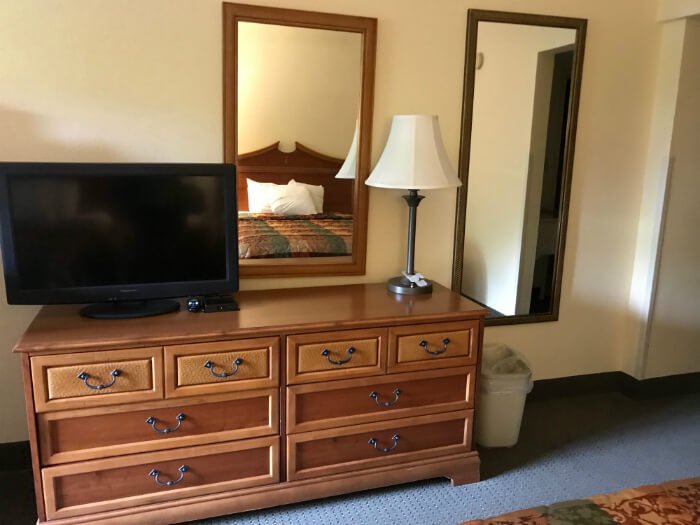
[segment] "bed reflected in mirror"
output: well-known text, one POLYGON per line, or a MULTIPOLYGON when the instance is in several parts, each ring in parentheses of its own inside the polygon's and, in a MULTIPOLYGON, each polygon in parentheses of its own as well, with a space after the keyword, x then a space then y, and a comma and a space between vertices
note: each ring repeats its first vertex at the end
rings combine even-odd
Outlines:
POLYGON ((375 23, 373 19, 231 4, 225 4, 225 49, 232 54, 224 59, 229 82, 225 84, 225 154, 237 167, 238 232, 241 275, 268 275, 354 273, 364 273, 366 233, 366 190, 362 183, 368 171, 370 117, 375 23))
POLYGON ((238 22, 238 160, 239 255, 242 260, 277 259, 316 257, 344 257, 352 255, 353 189, 355 173, 345 179, 340 172, 346 157, 356 157, 351 147, 359 110, 361 83, 362 37, 356 33, 248 22, 238 22))
POLYGON ((553 320, 557 317, 574 144, 585 26, 584 20, 496 12, 470 11, 463 135, 460 172, 466 185, 459 196, 455 265, 453 286, 463 295, 479 302, 491 309, 490 324, 553 320))
POLYGON ((326 156, 295 141, 292 152, 281 152, 280 143, 249 153, 239 155, 237 164, 238 184, 238 227, 239 257, 241 261, 266 260, 270 261, 294 258, 346 257, 352 255, 353 215, 353 180, 337 178, 343 164, 343 159, 326 156))

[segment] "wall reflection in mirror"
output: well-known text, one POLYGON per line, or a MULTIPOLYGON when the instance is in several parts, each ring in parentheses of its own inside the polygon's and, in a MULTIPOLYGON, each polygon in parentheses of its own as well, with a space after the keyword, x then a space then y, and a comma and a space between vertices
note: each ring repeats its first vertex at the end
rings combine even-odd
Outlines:
POLYGON ((468 41, 466 81, 465 120, 463 130, 469 126, 468 142, 463 138, 461 158, 466 195, 460 195, 457 248, 462 256, 455 256, 455 283, 461 293, 489 307, 492 319, 515 322, 553 320, 557 317, 574 137, 585 21, 528 15, 476 11, 470 13, 469 30, 475 32, 468 41))
POLYGON ((351 256, 353 243, 353 189, 356 177, 355 150, 351 149, 359 115, 362 72, 362 33, 239 21, 237 29, 237 146, 239 225, 239 257, 245 260, 351 256))

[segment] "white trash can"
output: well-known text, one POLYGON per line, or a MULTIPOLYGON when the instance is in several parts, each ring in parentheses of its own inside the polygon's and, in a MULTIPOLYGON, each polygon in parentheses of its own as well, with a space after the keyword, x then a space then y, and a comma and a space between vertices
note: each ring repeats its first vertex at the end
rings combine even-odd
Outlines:
POLYGON ((509 447, 515 445, 518 440, 526 396, 533 388, 531 368, 523 356, 504 344, 485 344, 483 348, 476 426, 476 441, 481 445, 489 447, 509 447))

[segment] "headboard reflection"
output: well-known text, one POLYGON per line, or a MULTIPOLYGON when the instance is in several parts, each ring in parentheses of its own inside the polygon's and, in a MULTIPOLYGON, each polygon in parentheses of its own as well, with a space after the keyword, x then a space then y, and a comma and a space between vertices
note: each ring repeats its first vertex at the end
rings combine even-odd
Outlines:
POLYGON ((294 152, 284 152, 279 149, 279 141, 269 146, 252 152, 239 155, 237 165, 237 182, 238 210, 248 211, 247 183, 246 179, 267 183, 286 184, 293 179, 297 182, 324 186, 324 212, 353 213, 353 180, 334 178, 345 160, 325 155, 296 142, 294 152))

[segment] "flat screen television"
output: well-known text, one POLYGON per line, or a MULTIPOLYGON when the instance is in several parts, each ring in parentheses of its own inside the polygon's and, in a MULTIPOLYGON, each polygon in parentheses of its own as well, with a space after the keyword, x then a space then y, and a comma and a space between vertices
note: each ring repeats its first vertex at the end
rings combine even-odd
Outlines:
POLYGON ((228 164, 0 163, 0 231, 7 299, 10 304, 93 303, 80 312, 90 317, 138 317, 176 310, 180 304, 170 298, 198 295, 229 294, 238 290, 237 228, 235 166, 228 164))

